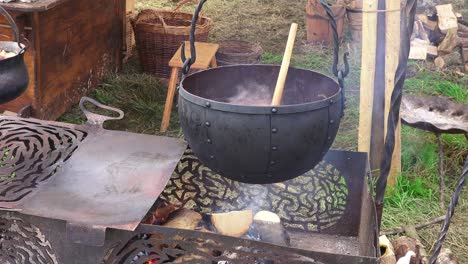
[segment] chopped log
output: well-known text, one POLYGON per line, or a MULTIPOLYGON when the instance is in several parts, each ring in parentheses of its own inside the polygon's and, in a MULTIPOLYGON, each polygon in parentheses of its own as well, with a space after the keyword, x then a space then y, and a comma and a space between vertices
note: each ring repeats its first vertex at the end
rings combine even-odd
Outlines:
POLYGON ((286 246, 290 246, 290 238, 287 232, 284 227, 281 223, 280 217, 276 214, 268 211, 259 211, 254 217, 254 227, 259 236, 261 241, 274 244, 286 246))
POLYGON ((445 37, 441 43, 439 44, 438 49, 440 54, 448 54, 452 52, 454 48, 460 45, 460 39, 457 34, 457 30, 455 29, 449 29, 445 37))
POLYGON ((441 55, 443 56, 438 56, 434 61, 435 64, 438 69, 441 69, 447 66, 458 65, 463 64, 462 58, 461 57, 459 53, 450 53, 452 54, 441 55))
POLYGON ((417 20, 421 21, 424 27, 425 28, 430 31, 434 31, 437 27, 437 21, 430 20, 427 16, 428 15, 423 14, 419 14, 418 16, 417 14, 417 20))
POLYGON ((414 37, 425 41, 429 44, 430 43, 428 35, 424 26, 422 22, 420 21, 415 21, 414 24, 413 35, 414 37))
MULTIPOLYGON (((468 62, 468 47, 463 47, 462 50, 462 58, 465 64, 466 63, 468 62)), ((465 70, 466 72, 466 69, 465 70)))
POLYGON ((386 236, 381 236, 379 239, 379 241, 381 252, 383 252, 381 258, 380 263, 383 264, 395 264, 396 262, 396 257, 395 255, 393 246, 386 236))
POLYGON ((195 230, 198 226, 202 218, 201 214, 198 213, 192 210, 187 209, 183 208, 183 209, 178 210, 171 214, 168 220, 163 226, 173 228, 192 230, 195 230))
POLYGON ((434 61, 434 63, 437 69, 442 69, 446 66, 445 62, 441 57, 437 57, 434 61))
POLYGON ((459 263, 456 257, 452 252, 451 250, 447 248, 443 248, 437 258, 436 264, 457 264, 459 263))
POLYGON ((435 7, 437 11, 438 21, 438 26, 441 31, 445 33, 447 30, 452 29, 456 29, 458 26, 458 21, 453 11, 452 5, 450 4, 447 4, 443 5, 439 5, 435 7))
POLYGON ((468 47, 468 37, 464 38, 466 37, 460 38, 459 36, 459 42, 461 47, 468 47))
POLYGON ((458 23, 458 30, 459 34, 461 32, 468 32, 468 26, 463 25, 462 23, 458 23))
POLYGON ((410 48, 409 59, 416 60, 426 60, 427 58, 427 46, 421 45, 412 45, 410 48))
POLYGON ((274 224, 276 223, 280 223, 281 221, 280 217, 276 214, 272 212, 268 211, 260 211, 254 215, 254 222, 262 222, 274 224))
POLYGON ((417 255, 412 251, 411 250, 407 252, 406 255, 399 259, 396 264, 407 264, 411 263, 411 259, 417 255))
POLYGON ((408 237, 415 239, 420 252, 419 253, 421 257, 421 264, 427 264, 428 262, 428 255, 426 250, 425 249, 425 248, 420 241, 420 238, 414 226, 409 226, 405 227, 405 232, 408 237))
POLYGON ((199 263, 203 263, 203 260, 206 260, 201 256, 200 256, 193 254, 189 254, 191 255, 184 255, 179 257, 172 262, 170 263, 194 263, 192 264, 199 263))
POLYGON ((180 206, 176 206, 173 204, 169 204, 167 205, 161 205, 163 206, 157 208, 144 222, 144 223, 152 225, 160 225, 165 223, 171 214, 175 211, 180 208, 180 206))
POLYGON ((396 259, 398 260, 406 255, 409 251, 413 251, 416 255, 417 256, 412 257, 410 263, 411 264, 419 264, 421 260, 420 255, 419 247, 417 244, 416 240, 412 238, 404 236, 403 236, 396 239, 392 242, 393 247, 394 247, 396 259))
POLYGON ((211 221, 213 225, 220 234, 235 237, 240 237, 247 233, 253 221, 253 215, 252 210, 245 210, 241 211, 234 211, 226 213, 222 213, 212 214, 211 221))
POLYGON ((438 56, 438 47, 432 45, 428 45, 427 48, 427 54, 428 56, 433 58, 438 56))

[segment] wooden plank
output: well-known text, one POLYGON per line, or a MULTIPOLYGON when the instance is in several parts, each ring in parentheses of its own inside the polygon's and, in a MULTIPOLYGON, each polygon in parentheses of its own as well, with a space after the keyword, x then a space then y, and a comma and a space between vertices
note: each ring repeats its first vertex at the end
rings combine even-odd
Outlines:
MULTIPOLYGON (((386 12, 379 12, 377 15, 377 29, 376 52, 375 72, 374 83, 374 95, 373 99, 372 122, 371 135, 370 158, 371 169, 378 175, 383 157, 384 149, 385 133, 384 129, 385 113, 385 58, 386 36, 385 32, 386 22, 385 20, 386 16, 386 12)), ((386 9, 385 4, 386 0, 378 0, 378 9, 381 10, 386 9)))
POLYGON ((126 0, 126 12, 130 12, 134 11, 135 7, 135 0, 126 0))
POLYGON ((118 70, 121 60, 123 40, 123 16, 125 5, 124 0, 82 0, 73 1, 57 6, 53 9, 43 12, 39 12, 40 18, 37 27, 40 31, 39 41, 42 45, 39 61, 41 70, 38 77, 38 84, 40 88, 40 94, 37 98, 38 102, 35 108, 38 112, 34 116, 44 119, 55 119, 70 107, 78 102, 80 98, 93 90, 106 74, 118 70))
MULTIPOLYGON (((390 108, 391 96, 394 89, 395 81, 395 74, 399 63, 400 41, 400 12, 388 12, 386 19, 386 70, 385 77, 386 81, 385 96, 385 135, 387 135, 387 124, 390 108)), ((392 163, 390 173, 387 182, 388 186, 393 186, 396 184, 398 177, 401 173, 401 122, 398 122, 395 134, 395 148, 392 159, 392 163)), ((386 1, 386 6, 387 10, 392 10, 399 9, 401 4, 400 1, 386 1)))
MULTIPOLYGON (((191 67, 191 69, 208 69, 219 48, 219 44, 206 43, 200 42, 196 42, 195 45, 196 55, 196 59, 195 63, 191 67)), ((172 67, 183 68, 183 63, 181 59, 181 48, 180 46, 175 54, 169 62, 169 66, 172 67)), ((191 58, 190 48, 190 44, 187 40, 185 43, 185 54, 187 58, 191 58)))
POLYGON ((370 152, 371 140, 372 118, 374 91, 375 66, 376 58, 376 48, 377 26, 377 13, 373 12, 367 12, 365 11, 377 10, 378 2, 377 0, 363 0, 362 29, 362 41, 361 77, 360 80, 360 113, 358 139, 358 150, 361 152, 370 152))
POLYGON ((65 2, 70 0, 41 0, 36 2, 30 3, 15 2, 5 3, 0 3, 0 7, 1 6, 8 10, 12 10, 26 12, 32 12, 45 11, 51 9, 56 6, 61 4, 65 2))

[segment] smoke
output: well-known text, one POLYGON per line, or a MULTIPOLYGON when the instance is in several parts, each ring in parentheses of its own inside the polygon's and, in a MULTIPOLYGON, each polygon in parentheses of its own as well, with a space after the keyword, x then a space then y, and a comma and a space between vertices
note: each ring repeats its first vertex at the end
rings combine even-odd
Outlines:
POLYGON ((267 85, 264 85, 256 83, 251 83, 246 85, 242 84, 235 86, 236 91, 236 95, 233 96, 226 99, 227 102, 232 104, 250 106, 268 106, 271 104, 272 96, 270 89, 267 85))

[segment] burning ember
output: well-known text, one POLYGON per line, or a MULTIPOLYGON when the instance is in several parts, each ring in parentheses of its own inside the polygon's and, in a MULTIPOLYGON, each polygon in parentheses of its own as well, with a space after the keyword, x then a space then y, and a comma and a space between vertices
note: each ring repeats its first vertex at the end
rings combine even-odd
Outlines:
POLYGON ((14 52, 10 52, 3 50, 1 50, 0 53, 0 60, 4 60, 15 56, 18 54, 14 52))

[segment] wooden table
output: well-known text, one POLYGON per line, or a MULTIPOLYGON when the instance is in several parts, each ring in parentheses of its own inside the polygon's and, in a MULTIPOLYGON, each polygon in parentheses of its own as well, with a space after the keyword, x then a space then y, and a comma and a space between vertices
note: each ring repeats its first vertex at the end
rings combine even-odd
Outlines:
MULTIPOLYGON (((34 3, 0 3, 14 17, 21 32, 29 41, 29 48, 25 55, 25 59, 30 77, 30 83, 25 93, 14 101, 0 106, 0 110, 8 110, 16 112, 25 107, 31 111, 33 116, 42 119, 56 119, 83 96, 93 90, 107 73, 117 71, 121 68, 123 40, 123 24, 125 20, 125 0, 40 0, 34 3)), ((12 32, 3 16, 0 20, 0 34, 12 36, 12 32)))
MULTIPOLYGON (((172 69, 168 87, 168 91, 165 106, 161 127, 160 131, 165 133, 169 125, 171 112, 180 69, 182 68, 184 63, 181 58, 182 45, 168 63, 172 69)), ((202 70, 217 67, 216 55, 219 45, 217 44, 199 42, 195 42, 196 60, 191 67, 192 70, 202 70)), ((190 42, 185 42, 185 55, 189 58, 191 57, 190 46, 190 42)))

